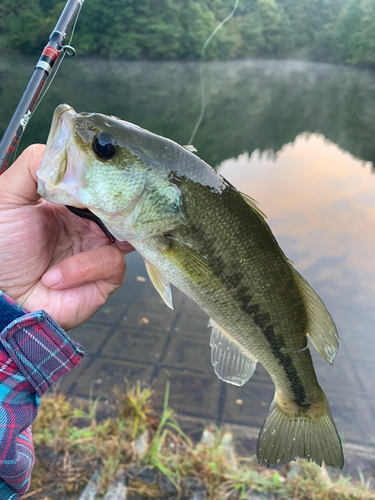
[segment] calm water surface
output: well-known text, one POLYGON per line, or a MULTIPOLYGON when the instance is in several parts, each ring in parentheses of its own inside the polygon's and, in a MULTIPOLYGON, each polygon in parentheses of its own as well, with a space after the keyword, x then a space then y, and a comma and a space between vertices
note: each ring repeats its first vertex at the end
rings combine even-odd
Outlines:
MULTIPOLYGON (((375 435, 375 317, 374 308, 375 284, 375 177, 372 170, 375 157, 375 73, 340 67, 294 62, 243 62, 211 63, 206 65, 207 111, 194 143, 200 156, 216 168, 239 189, 257 199, 283 250, 324 301, 336 322, 341 340, 339 353, 332 367, 313 351, 313 357, 319 380, 328 398, 340 434, 350 443, 369 444, 375 435)), ((84 345, 89 355, 84 360, 80 370, 66 376, 61 386, 70 394, 87 397, 90 387, 110 400, 112 386, 126 378, 155 383, 157 399, 161 405, 166 379, 171 381, 171 404, 180 414, 198 417, 204 422, 243 424, 258 430, 262 424, 273 396, 274 387, 261 365, 245 387, 237 388, 217 380, 210 362, 208 317, 178 290, 174 291, 175 310, 171 311, 164 305, 148 280, 141 257, 133 254, 127 257, 128 267, 126 283, 92 319, 71 334, 84 345)), ((135 63, 94 60, 66 62, 28 128, 24 143, 45 141, 54 107, 61 102, 67 102, 80 111, 98 111, 116 115, 185 144, 188 140, 200 109, 198 66, 194 63, 135 63)), ((19 60, 14 68, 7 59, 0 59, 0 134, 4 130, 35 61, 19 60)))

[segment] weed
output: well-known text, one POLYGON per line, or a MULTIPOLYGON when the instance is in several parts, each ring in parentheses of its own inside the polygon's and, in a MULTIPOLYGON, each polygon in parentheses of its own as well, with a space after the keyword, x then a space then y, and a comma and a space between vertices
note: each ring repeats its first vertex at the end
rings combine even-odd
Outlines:
POLYGON ((141 390, 140 382, 138 380, 136 385, 132 387, 127 379, 124 379, 126 386, 125 392, 121 391, 117 386, 114 390, 118 405, 120 418, 127 421, 131 420, 133 424, 132 426, 131 437, 134 438, 138 437, 148 425, 148 424, 153 423, 152 415, 154 411, 150 402, 151 397, 154 392, 151 388, 146 388, 141 390))
POLYGON ((145 458, 145 463, 156 468, 161 472, 179 489, 180 477, 180 463, 182 460, 182 450, 186 452, 193 447, 191 440, 188 437, 181 429, 177 421, 174 417, 175 411, 168 406, 170 387, 169 381, 167 381, 164 399, 163 411, 157 428, 154 436, 150 444, 148 452, 145 458))
MULTIPOLYGON (((125 380, 125 388, 115 390, 116 400, 116 415, 101 421, 97 417, 101 398, 93 399, 91 390, 87 407, 75 407, 62 395, 55 391, 48 397, 43 398, 40 413, 33 427, 33 431, 37 460, 33 473, 31 488, 24 498, 45 499, 47 494, 52 499, 64 492, 66 498, 76 498, 91 476, 94 470, 101 466, 100 495, 104 495, 118 468, 130 466, 147 467, 159 471, 171 481, 180 494, 183 489, 185 476, 194 477, 205 485, 209 500, 238 500, 246 498, 251 491, 256 491, 266 497, 272 493, 291 500, 375 500, 375 493, 366 482, 363 472, 358 470, 360 482, 355 482, 341 474, 334 478, 329 475, 326 468, 301 460, 285 469, 282 473, 271 469, 263 469, 258 466, 254 457, 243 459, 235 456, 231 434, 213 426, 205 430, 199 443, 193 443, 181 429, 176 419, 174 411, 169 407, 169 382, 166 387, 163 410, 159 418, 155 415, 150 400, 154 391, 149 388, 142 389, 139 382, 133 387, 125 380), (150 438, 146 454, 141 458, 136 452, 136 440, 146 432, 150 438)), ((129 483, 129 492, 135 491, 147 498, 162 498, 162 492, 157 485, 145 485, 138 479, 132 479, 129 483)))

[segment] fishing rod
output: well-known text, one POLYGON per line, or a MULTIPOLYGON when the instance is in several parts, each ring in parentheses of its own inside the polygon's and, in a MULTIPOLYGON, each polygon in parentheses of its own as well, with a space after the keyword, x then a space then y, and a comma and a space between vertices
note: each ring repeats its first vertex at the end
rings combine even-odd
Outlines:
POLYGON ((26 89, 0 142, 0 175, 5 172, 10 165, 12 157, 15 152, 27 125, 40 100, 42 91, 51 74, 55 74, 65 54, 71 56, 75 56, 75 49, 70 45, 65 45, 66 36, 71 28, 73 33, 78 16, 84 0, 68 0, 60 17, 37 63, 26 89), (53 72, 52 69, 57 61, 59 61, 53 72))

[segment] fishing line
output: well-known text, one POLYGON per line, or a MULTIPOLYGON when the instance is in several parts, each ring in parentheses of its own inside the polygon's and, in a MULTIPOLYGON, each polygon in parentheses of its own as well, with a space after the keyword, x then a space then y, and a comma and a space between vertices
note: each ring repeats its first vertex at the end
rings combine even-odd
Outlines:
MULTIPOLYGON (((58 255, 51 263, 47 268, 44 274, 49 271, 64 253, 73 248, 71 245, 70 247, 68 247, 60 253, 58 255)), ((42 276, 35 284, 32 288, 31 290, 23 301, 19 306, 19 309, 21 309, 24 305, 28 299, 35 290, 38 285, 42 280, 42 276)))
POLYGON ((201 109, 200 114, 192 133, 187 146, 191 147, 196 133, 200 125, 204 115, 206 105, 203 69, 202 59, 205 51, 212 39, 225 23, 231 19, 235 13, 239 4, 239 0, 236 0, 233 8, 229 15, 222 21, 219 24, 213 31, 207 39, 204 44, 201 51, 199 66, 200 70, 200 80, 202 100, 201 109))

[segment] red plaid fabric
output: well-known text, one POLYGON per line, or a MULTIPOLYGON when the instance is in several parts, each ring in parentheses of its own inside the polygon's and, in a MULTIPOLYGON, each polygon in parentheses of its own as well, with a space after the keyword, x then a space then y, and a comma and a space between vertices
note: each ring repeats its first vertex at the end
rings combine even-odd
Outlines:
POLYGON ((17 500, 28 490, 34 459, 32 436, 30 426, 37 414, 39 407, 39 397, 72 368, 78 364, 83 355, 81 347, 72 341, 62 329, 44 312, 29 313, 0 291, 0 500, 17 500))

